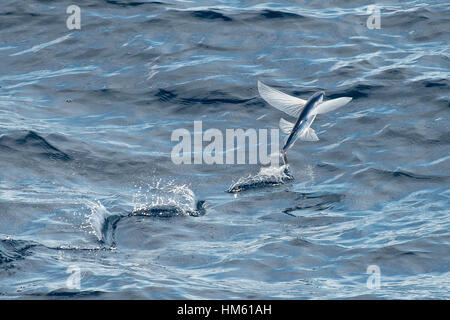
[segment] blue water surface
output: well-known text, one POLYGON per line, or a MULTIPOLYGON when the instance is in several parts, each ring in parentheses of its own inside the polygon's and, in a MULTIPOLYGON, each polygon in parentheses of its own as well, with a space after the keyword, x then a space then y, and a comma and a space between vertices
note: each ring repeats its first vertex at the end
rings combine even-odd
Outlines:
POLYGON ((0 8, 0 298, 165 299, 338 299, 361 298, 405 299, 450 299, 450 137, 449 133, 450 7, 449 1, 295 1, 273 2, 249 1, 81 1, 81 30, 66 28, 67 8, 74 1, 4 1, 0 8), (282 114, 258 95, 257 80, 303 99, 322 89, 328 99, 348 96, 354 99, 342 109, 318 116, 312 126, 321 140, 314 142, 297 142, 289 152, 290 171, 295 179, 233 193, 226 192, 233 183, 260 175, 260 164, 173 164, 171 133, 178 128, 194 131, 194 121, 202 121, 203 128, 275 129, 282 114), (367 9, 374 4, 380 9, 380 29, 368 29, 367 21, 374 12, 367 9))

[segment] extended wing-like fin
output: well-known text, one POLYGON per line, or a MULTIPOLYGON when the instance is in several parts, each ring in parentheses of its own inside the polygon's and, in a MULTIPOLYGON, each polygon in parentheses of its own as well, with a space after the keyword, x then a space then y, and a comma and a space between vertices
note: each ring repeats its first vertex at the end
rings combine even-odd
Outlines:
POLYGON ((349 97, 343 97, 339 98, 326 101, 321 103, 313 110, 313 114, 321 114, 335 110, 345 105, 350 102, 353 99, 349 97))
POLYGON ((295 97, 289 95, 268 86, 259 81, 258 82, 258 90, 261 97, 271 105, 279 110, 284 112, 293 117, 297 118, 300 114, 306 102, 305 100, 295 97))
POLYGON ((312 128, 308 128, 302 131, 298 136, 299 139, 303 141, 318 141, 319 139, 316 134, 314 130, 312 128))
POLYGON ((288 121, 280 117, 279 126, 282 132, 286 134, 290 134, 291 133, 293 128, 295 124, 288 121))

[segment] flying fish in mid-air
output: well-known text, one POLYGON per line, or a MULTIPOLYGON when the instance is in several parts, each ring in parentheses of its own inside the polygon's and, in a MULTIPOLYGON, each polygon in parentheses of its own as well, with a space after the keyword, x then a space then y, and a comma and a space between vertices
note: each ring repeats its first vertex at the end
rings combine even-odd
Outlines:
POLYGON ((274 107, 297 119, 295 123, 293 123, 281 118, 279 124, 281 131, 287 135, 281 150, 283 157, 284 163, 288 165, 286 154, 287 150, 291 148, 297 139, 304 141, 318 141, 319 139, 314 130, 310 127, 318 114, 322 114, 331 111, 335 110, 345 105, 353 99, 349 97, 343 97, 330 100, 323 102, 324 91, 317 92, 310 97, 307 101, 284 93, 278 90, 268 86, 258 80, 258 91, 262 98, 274 107))

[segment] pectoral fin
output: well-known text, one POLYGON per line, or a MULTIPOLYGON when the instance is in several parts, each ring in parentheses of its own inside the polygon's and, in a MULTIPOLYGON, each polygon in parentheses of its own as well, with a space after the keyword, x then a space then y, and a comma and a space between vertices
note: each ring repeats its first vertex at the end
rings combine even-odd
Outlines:
POLYGON ((342 97, 340 98, 334 99, 323 102, 316 107, 314 111, 313 109, 313 114, 321 114, 336 110, 337 109, 345 105, 350 102, 353 99, 349 97, 342 97))
POLYGON ((281 111, 286 113, 291 116, 297 118, 301 112, 306 102, 307 101, 284 93, 278 90, 268 86, 259 81, 258 82, 258 90, 261 97, 271 105, 281 111))
POLYGON ((292 123, 280 117, 279 126, 282 132, 286 134, 290 134, 294 126, 294 123, 292 123))
POLYGON ((309 129, 306 129, 298 135, 298 138, 303 141, 318 141, 319 139, 316 134, 314 130, 311 128, 307 128, 309 129))

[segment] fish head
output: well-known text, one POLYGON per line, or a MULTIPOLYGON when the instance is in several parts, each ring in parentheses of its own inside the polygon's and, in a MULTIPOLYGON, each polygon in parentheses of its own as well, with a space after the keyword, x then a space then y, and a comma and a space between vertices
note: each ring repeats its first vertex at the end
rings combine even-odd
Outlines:
POLYGON ((318 91, 320 92, 316 92, 310 99, 311 104, 313 105, 312 109, 316 108, 320 103, 322 103, 325 93, 322 91, 318 91))

